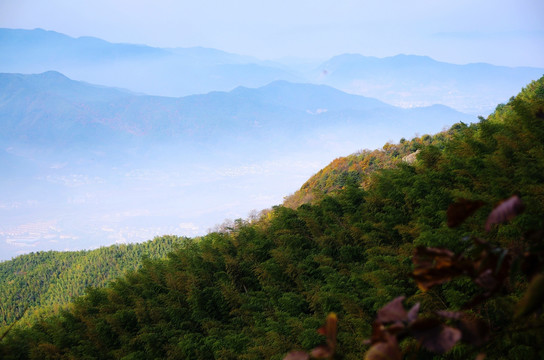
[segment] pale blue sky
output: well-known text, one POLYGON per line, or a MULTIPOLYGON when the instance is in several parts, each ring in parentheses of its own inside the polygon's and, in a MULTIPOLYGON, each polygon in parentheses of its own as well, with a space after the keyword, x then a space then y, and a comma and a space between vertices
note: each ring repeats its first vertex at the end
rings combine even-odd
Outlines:
POLYGON ((540 0, 459 0, 448 1, 430 0, 273 0, 191 0, 0 0, 0 27, 33 29, 37 27, 60 32, 73 36, 95 36, 113 42, 143 43, 154 46, 171 47, 205 46, 266 59, 273 59, 288 56, 314 58, 325 58, 347 52, 382 57, 401 53, 427 55, 439 60, 462 64, 472 62, 486 62, 499 65, 544 67, 544 2, 540 0))

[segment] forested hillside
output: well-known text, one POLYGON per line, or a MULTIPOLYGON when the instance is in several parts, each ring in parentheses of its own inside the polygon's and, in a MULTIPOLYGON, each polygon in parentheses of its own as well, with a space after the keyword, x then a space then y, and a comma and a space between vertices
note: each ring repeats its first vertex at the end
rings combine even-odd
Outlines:
MULTIPOLYGON (((294 209, 278 206, 256 223, 239 222, 232 230, 186 241, 165 260, 147 260, 140 269, 115 280, 107 288, 90 290, 67 310, 27 327, 13 328, 0 343, 0 356, 6 359, 282 359, 292 349, 310 349, 325 340, 317 330, 331 311, 339 318, 335 359, 362 359, 369 347, 363 340, 372 338, 372 344, 383 342, 382 352, 367 353, 367 359, 401 359, 401 350, 408 359, 483 359, 540 359, 544 357, 543 318, 535 310, 542 305, 542 291, 529 286, 530 308, 522 303, 525 311, 514 315, 522 297, 527 301, 528 273, 541 280, 544 261, 542 251, 544 220, 544 78, 540 78, 478 124, 459 125, 443 135, 443 139, 431 138, 421 141, 414 161, 391 161, 391 166, 362 175, 352 173, 353 181, 340 181, 336 189, 294 209), (400 338, 400 350, 389 351, 397 340, 389 334, 403 326, 400 322, 388 328, 373 325, 378 309, 402 294, 408 307, 415 304, 421 316, 436 316, 438 311, 451 322, 461 321, 457 311, 463 309, 478 327, 466 329, 459 344, 444 355, 436 355, 446 347, 428 343, 429 327, 420 328, 418 341, 400 338), (436 286, 417 286, 412 277, 412 256, 416 248, 430 251, 428 247, 444 247, 439 264, 453 271, 457 260, 469 263, 469 257, 453 256, 467 250, 489 249, 488 254, 480 259, 480 268, 489 269, 473 282, 467 274, 440 282, 433 278, 436 286), (514 194, 524 203, 525 211, 514 218, 508 211, 497 225, 484 222, 496 203, 514 194), (479 204, 464 222, 448 226, 448 208, 453 204, 479 204), (489 258, 489 253, 495 254, 496 263, 490 265, 481 261, 489 258), (517 266, 513 259, 531 255, 517 266), (481 300, 466 306, 473 297, 481 300)), ((392 314, 392 306, 378 314, 378 319, 407 317, 413 322, 414 312, 392 314)), ((450 328, 436 326, 440 334, 450 328)))
POLYGON ((463 123, 457 123, 448 130, 432 136, 428 134, 408 140, 402 138, 398 144, 386 143, 382 149, 370 150, 364 150, 354 154, 336 159, 309 179, 298 191, 286 198, 283 205, 292 208, 296 208, 305 203, 311 203, 348 185, 353 185, 365 187, 370 178, 377 170, 388 169, 398 166, 401 162, 414 163, 421 148, 431 145, 443 149, 446 143, 457 133, 462 131, 467 125, 463 123))
POLYGON ((1 262, 0 267, 0 329, 21 317, 25 311, 25 316, 19 322, 28 323, 40 316, 49 315, 55 312, 78 296, 83 295, 87 287, 103 287, 110 281, 122 275, 128 271, 137 270, 141 265, 142 256, 151 259, 165 258, 167 254, 174 250, 176 246, 182 243, 185 239, 172 236, 164 236, 147 242, 136 244, 123 244, 86 251, 57 252, 53 251, 32 253, 19 256, 9 261, 1 262))

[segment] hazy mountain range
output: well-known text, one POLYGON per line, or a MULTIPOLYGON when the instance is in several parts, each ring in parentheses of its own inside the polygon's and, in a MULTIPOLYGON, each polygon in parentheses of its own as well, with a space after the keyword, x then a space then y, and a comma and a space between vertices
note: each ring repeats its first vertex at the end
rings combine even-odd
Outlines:
POLYGON ((439 62, 425 56, 417 56, 399 55, 382 59, 354 54, 343 54, 326 61, 313 71, 313 78, 318 81, 352 93, 375 97, 392 104, 405 107, 422 106, 438 103, 450 106, 464 112, 483 115, 487 115, 497 103, 504 102, 514 93, 529 82, 538 78, 544 74, 544 69, 522 67, 512 68, 479 63, 460 65, 439 62))
POLYGON ((239 87, 229 92, 215 92, 176 98, 140 95, 120 90, 74 81, 57 72, 51 71, 40 74, 31 75, 11 74, 0 74, 0 97, 2 104, 0 108, 0 138, 37 144, 76 145, 103 143, 121 139, 136 141, 142 139, 164 142, 169 140, 217 144, 228 138, 227 142, 232 142, 233 138, 245 141, 258 140, 260 145, 272 139, 275 145, 279 137, 287 141, 296 136, 305 137, 327 126, 333 130, 347 127, 363 131, 377 122, 382 122, 381 126, 393 123, 403 127, 403 132, 415 130, 435 131, 445 124, 451 123, 452 119, 469 120, 473 118, 446 107, 437 105, 431 107, 414 109, 400 109, 375 99, 348 94, 324 85, 299 84, 277 81, 256 89, 239 87), (441 115, 441 120, 434 119, 434 115, 441 115))
MULTIPOLYGON (((541 257, 544 168, 544 77, 535 81, 485 119, 470 125, 459 123, 442 132, 388 144, 382 150, 366 151, 336 160, 303 185, 291 208, 280 205, 246 221, 241 219, 197 239, 163 236, 145 244, 106 247, 92 251, 33 253, 0 263, 0 333, 0 355, 4 360, 79 359, 308 359, 312 356, 298 349, 314 348, 312 355, 356 359, 400 359, 403 351, 415 358, 445 358, 459 360, 480 358, 539 359, 544 338, 538 313, 544 302, 541 295, 543 261, 541 257), (325 322, 324 331, 327 342, 315 330, 325 322), (76 298, 88 284, 85 296, 76 298), (376 343, 364 346, 371 336, 376 343), (405 305, 417 301, 408 312, 405 305)), ((216 184, 202 181, 194 189, 201 197, 192 203, 193 211, 216 184)), ((171 185, 155 181, 150 200, 161 186, 180 204, 184 199, 171 185)), ((246 192, 240 199, 246 200, 251 196, 245 177, 240 177, 246 192)), ((129 195, 140 198, 146 190, 137 186, 129 195)), ((141 214, 135 228, 151 219, 141 214)), ((175 206, 164 197, 157 206, 175 206)), ((249 91, 248 99, 254 99, 261 90, 249 91)), ((177 153, 172 153, 169 166, 174 166, 177 153)), ((169 211, 181 211, 179 204, 169 211)), ((79 231, 93 224, 87 221, 79 231)), ((158 209, 146 202, 148 210, 158 209)), ((112 187, 105 178, 103 186, 112 187)))
POLYGON ((120 87, 152 95, 171 96, 181 96, 218 91, 229 91, 239 86, 260 87, 277 80, 331 85, 346 92, 373 97, 394 105, 403 107, 426 106, 438 103, 475 115, 488 115, 497 104, 503 102, 529 82, 542 76, 544 69, 523 67, 514 68, 480 64, 457 65, 440 62, 424 56, 402 55, 384 58, 378 58, 353 54, 343 54, 319 63, 282 60, 278 62, 266 61, 207 48, 184 48, 164 49, 132 44, 113 44, 100 39, 89 37, 73 38, 55 32, 38 29, 32 30, 0 29, 0 72, 19 73, 39 73, 55 69, 71 78, 114 87, 120 87))
POLYGON ((324 85, 299 84, 277 81, 259 88, 239 87, 229 92, 214 92, 177 98, 142 95, 71 80, 58 72, 50 71, 36 75, 0 74, 0 159, 3 168, 0 234, 2 255, 7 259, 17 252, 50 248, 71 249, 149 239, 156 235, 170 233, 196 235, 227 218, 246 217, 250 209, 260 210, 277 203, 333 158, 366 147, 380 147, 386 140, 412 136, 417 132, 436 132, 457 121, 471 122, 474 117, 440 105, 415 109, 401 109, 374 99, 348 94, 324 85))
POLYGON ((246 217, 251 209, 260 210, 277 204, 333 159, 366 148, 379 148, 386 142, 439 131, 456 122, 476 122, 476 116, 458 111, 479 103, 490 108, 505 100, 531 80, 540 77, 542 69, 496 67, 485 64, 463 66, 440 63, 426 57, 404 56, 381 59, 344 55, 311 67, 266 61, 205 48, 159 49, 143 45, 113 44, 99 39, 86 37, 75 39, 52 31, 0 29, 0 165, 4 174, 0 179, 0 260, 25 252, 47 249, 82 249, 115 243, 147 240, 162 234, 197 235, 228 218, 246 217), (377 96, 360 96, 336 89, 327 84, 355 93, 373 93, 377 96), (429 103, 433 106, 409 108, 429 103))
POLYGON ((6 54, 0 61, 0 72, 39 73, 51 70, 56 70, 72 78, 115 87, 121 87, 148 94, 168 96, 181 96, 220 90, 230 90, 239 85, 254 87, 264 85, 275 80, 299 81, 303 79, 276 64, 271 66, 266 62, 213 49, 196 48, 159 49, 142 45, 122 44, 113 44, 97 38, 85 37, 75 39, 59 33, 39 29, 29 30, 0 29, 0 52, 6 54))

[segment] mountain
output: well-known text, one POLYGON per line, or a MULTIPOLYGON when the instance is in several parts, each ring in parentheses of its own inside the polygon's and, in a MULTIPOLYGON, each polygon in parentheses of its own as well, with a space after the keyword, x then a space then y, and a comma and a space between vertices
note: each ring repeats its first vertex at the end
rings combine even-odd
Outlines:
POLYGON ((215 91, 230 91, 239 86, 257 88, 278 80, 299 83, 325 84, 349 93, 375 98, 387 103, 405 108, 430 106, 434 104, 443 104, 462 112, 474 115, 486 115, 493 111, 496 104, 505 102, 525 84, 542 76, 544 69, 522 67, 512 68, 480 63, 461 65, 440 62, 425 56, 403 55, 379 58, 357 54, 343 54, 333 57, 316 67, 313 62, 301 59, 285 60, 281 63, 261 60, 254 58, 201 47, 183 48, 158 48, 142 45, 110 43, 100 39, 87 37, 74 38, 51 31, 42 30, 0 29, 0 72, 15 73, 40 73, 52 70, 63 73, 70 78, 151 95, 178 97, 215 91))
POLYGON ((304 204, 316 203, 325 196, 334 194, 350 186, 368 186, 376 172, 397 167, 404 163, 413 164, 423 148, 435 146, 442 148, 447 141, 449 141, 461 131, 468 126, 463 123, 457 123, 448 130, 432 135, 425 135, 407 140, 403 137, 398 144, 392 143, 386 143, 381 149, 369 150, 364 150, 347 156, 339 157, 315 174, 303 184, 299 190, 285 198, 284 206, 295 209, 304 204))
POLYGON ((125 44, 113 44, 98 38, 88 37, 73 38, 53 31, 46 31, 42 29, 29 30, 9 29, 0 29, 0 49, 4 55, 1 62, 3 66, 37 66, 36 56, 44 68, 51 66, 72 64, 87 65, 98 62, 105 62, 130 58, 153 58, 170 55, 168 51, 143 45, 125 44))
POLYGON ((99 144, 106 146, 116 143, 135 143, 146 141, 165 143, 178 142, 197 145, 233 147, 232 138, 239 144, 259 144, 264 152, 270 147, 278 145, 289 147, 323 136, 326 128, 329 135, 342 136, 344 142, 358 142, 358 133, 370 132, 387 133, 392 137, 408 136, 416 132, 435 132, 456 121, 470 122, 473 118, 443 106, 409 109, 396 108, 374 99, 348 94, 323 85, 297 84, 280 81, 255 89, 239 87, 229 92, 215 92, 178 98, 146 96, 71 80, 59 73, 50 71, 39 75, 0 74, 0 140, 7 143, 18 142, 66 147, 99 144), (297 144, 292 143, 293 136, 298 138, 297 144), (391 125, 393 130, 385 129, 391 125))
POLYGON ((540 78, 544 73, 542 68, 519 67, 513 68, 480 63, 461 65, 451 64, 437 61, 425 56, 401 55, 383 58, 370 57, 357 54, 343 54, 330 59, 314 69, 310 77, 316 82, 329 85, 351 93, 376 97, 383 101, 399 106, 425 106, 437 103, 447 105, 464 112, 479 114, 487 114, 499 102, 505 102, 513 92, 533 80, 540 78))
POLYGON ((83 295, 88 287, 105 287, 108 282, 126 273, 140 268, 142 259, 155 259, 164 258, 187 239, 171 236, 165 236, 142 243, 114 245, 93 250, 56 252, 55 251, 35 252, 17 257, 9 262, 0 262, 0 277, 1 281, 0 294, 2 301, 0 316, 0 329, 10 324, 21 317, 24 311, 25 317, 21 320, 28 323, 42 316, 51 314, 70 303, 74 298, 83 295))
POLYGON ((370 126, 378 121, 391 126, 390 119, 409 133, 413 129, 426 132, 436 130, 455 121, 469 121, 473 118, 443 106, 436 106, 414 109, 399 109, 374 99, 348 94, 324 85, 298 84, 278 81, 259 88, 239 87, 229 92, 215 92, 178 98, 147 96, 71 80, 58 72, 50 71, 38 75, 0 74, 0 108, 1 132, 0 139, 7 140, 65 142, 101 142, 114 136, 137 139, 141 137, 163 141, 170 139, 189 141, 209 139, 214 142, 226 137, 260 139, 278 136, 314 134, 324 127, 361 129, 370 126))
POLYGON ((277 206, 251 221, 239 220, 218 232, 184 242, 164 260, 145 261, 141 268, 109 283, 108 287, 90 290, 58 315, 45 317, 28 326, 18 325, 0 338, 0 356, 4 359, 277 359, 310 358, 300 348, 323 358, 366 359, 414 357, 420 359, 470 359, 479 358, 540 359, 544 340, 541 297, 544 200, 544 77, 528 86, 486 118, 475 124, 458 124, 444 133, 386 145, 381 156, 362 155, 369 162, 394 162, 407 142, 407 148, 419 145, 419 154, 368 173, 361 167, 361 178, 369 175, 365 184, 347 180, 344 187, 294 209, 277 206))
POLYGON ((231 94, 248 99, 252 98, 262 102, 291 108, 307 112, 313 110, 318 111, 320 108, 323 112, 334 111, 352 110, 365 111, 370 111, 378 109, 393 109, 392 106, 375 99, 347 94, 328 86, 307 84, 295 84, 284 81, 277 81, 259 88, 257 92, 250 88, 240 87, 232 91, 231 94))
POLYGON ((251 57, 232 54, 217 50, 198 47, 190 48, 155 48, 143 45, 125 44, 113 44, 97 38, 87 37, 73 38, 56 32, 42 30, 0 29, 0 53, 4 54, 0 60, 0 72, 19 73, 38 73, 54 70, 67 75, 72 78, 114 87, 126 88, 136 92, 167 96, 179 96, 210 92, 216 90, 231 90, 240 85, 252 87, 261 86, 278 79, 293 81, 301 80, 297 75, 281 66, 271 66, 272 62, 263 62, 251 57))
POLYGON ((253 209, 262 209, 278 203, 326 163, 328 159, 366 147, 371 148, 390 139, 412 136, 416 133, 436 132, 458 121, 471 122, 474 117, 440 106, 417 109, 400 109, 370 98, 347 94, 327 86, 278 81, 258 88, 239 87, 229 92, 214 92, 177 98, 149 96, 72 80, 56 71, 33 75, 0 74, 0 163, 5 172, 1 178, 0 223, 0 252, 5 260, 19 253, 42 250, 76 250, 115 243, 144 241, 163 234, 200 235, 225 219, 245 217, 253 209))

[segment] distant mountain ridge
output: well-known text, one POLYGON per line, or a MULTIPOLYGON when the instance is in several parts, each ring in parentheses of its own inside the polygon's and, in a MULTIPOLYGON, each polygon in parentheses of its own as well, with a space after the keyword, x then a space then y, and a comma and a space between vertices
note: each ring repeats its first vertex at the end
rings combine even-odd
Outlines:
POLYGON ((80 249, 98 238, 104 245, 117 241, 142 241, 164 233, 196 235, 227 218, 243 217, 252 209, 260 209, 278 203, 332 158, 418 134, 435 133, 459 121, 470 123, 509 97, 534 78, 539 69, 527 73, 484 64, 465 81, 466 76, 456 76, 467 66, 439 63, 427 57, 407 56, 370 60, 360 56, 342 56, 333 59, 336 67, 290 67, 288 62, 282 64, 205 48, 157 49, 143 45, 113 44, 99 39, 77 38, 42 30, 0 29, 0 54, 0 72, 4 72, 0 86, 0 163, 7 173, 0 180, 4 195, 0 202, 0 252, 6 256, 38 249, 80 249), (355 72, 360 60, 375 63, 372 71, 355 72), (25 236, 35 223, 48 225, 37 235, 25 236), (379 80, 359 76, 378 74, 378 69, 390 77, 379 80), (411 75, 433 70, 437 75, 419 79, 411 75), (492 67, 495 76, 483 77, 492 67), (451 73, 442 75, 444 66, 451 73), (458 111, 470 109, 471 115, 458 111), (143 195, 136 199, 130 192, 143 195))
MULTIPOLYGON (((18 80, 21 86, 40 91, 46 90, 55 93, 65 98, 74 99, 82 99, 90 101, 112 100, 138 94, 130 92, 129 90, 119 89, 77 81, 73 81, 63 74, 56 71, 49 71, 39 74, 12 74, 0 73, 0 85, 4 87, 11 83, 13 87, 18 80)), ((17 91, 17 88, 9 89, 2 88, 6 96, 9 90, 17 91)))
POLYGON ((218 50, 199 47, 187 48, 156 48, 144 45, 122 44, 115 44, 97 38, 87 37, 74 38, 52 31, 40 29, 29 30, 0 28, 0 51, 3 55, 0 59, 0 72, 21 73, 40 73, 51 70, 59 71, 72 78, 114 87, 126 88, 138 92, 166 96, 181 96, 208 92, 216 90, 230 90, 239 85, 257 87, 278 79, 293 81, 302 80, 299 76, 279 66, 271 66, 270 62, 266 62, 247 56, 233 54, 218 50))
POLYGON ((19 63, 31 63, 35 61, 31 56, 39 56, 40 62, 47 64, 52 62, 61 61, 65 63, 78 62, 104 61, 108 59, 121 59, 125 57, 165 56, 170 53, 165 50, 142 45, 126 44, 114 44, 98 38, 86 36, 75 38, 53 31, 48 31, 38 28, 33 30, 5 29, 0 29, 0 48, 3 54, 2 64, 19 63))
MULTIPOLYGON (((0 357, 7 360, 78 359, 308 359, 311 355, 294 349, 311 349, 312 355, 354 359, 403 358, 445 358, 459 360, 480 358, 541 359, 544 321, 538 313, 544 302, 540 295, 543 261, 539 254, 543 238, 544 184, 544 78, 532 83, 488 117, 470 125, 460 123, 440 134, 385 144, 382 151, 366 152, 336 160, 305 184, 304 190, 323 190, 329 193, 299 207, 276 206, 249 221, 238 219, 217 232, 185 241, 164 260, 144 260, 140 269, 126 273, 102 288, 90 289, 58 315, 46 316, 31 324, 17 324, 0 342, 0 357), (518 205, 502 201, 513 193, 518 205), (410 152, 414 156, 408 163, 404 154, 410 152), (328 342, 318 333, 327 332, 328 342), (403 301, 413 308, 408 312, 403 301)), ((19 315, 27 297, 54 294, 53 301, 67 297, 78 281, 111 268, 100 266, 112 259, 122 259, 128 247, 100 249, 83 261, 69 262, 80 254, 56 253, 31 254, 0 264, 0 276, 6 280, 10 320, 19 315), (63 271, 51 288, 39 280, 57 279, 57 269, 63 271), (65 273, 62 260, 75 265, 65 273), (32 260, 43 267, 28 269, 32 260), (57 262, 50 268, 44 258, 57 262)))
POLYGON ((20 251, 55 249, 82 249, 93 240, 105 245, 118 241, 141 241, 167 233, 194 235, 202 232, 227 218, 244 216, 252 209, 261 209, 278 202, 316 171, 324 161, 393 139, 413 136, 415 132, 432 133, 459 121, 472 122, 476 118, 442 106, 414 109, 397 108, 374 99, 345 93, 325 85, 301 84, 279 81, 256 88, 240 87, 229 92, 213 92, 176 98, 143 95, 72 80, 55 71, 35 75, 0 74, 0 163, 6 171, 0 182, 3 196, 0 202, 0 253, 8 257, 20 251), (38 233, 29 233, 34 223, 45 224, 38 233))
POLYGON ((349 94, 326 85, 316 85, 305 83, 294 84, 283 80, 279 80, 259 88, 259 92, 255 94, 255 90, 244 87, 238 87, 229 93, 241 96, 250 95, 256 96, 264 101, 280 105, 306 110, 310 108, 317 108, 321 107, 325 108, 329 111, 343 110, 349 108, 357 110, 384 109, 392 109, 392 106, 376 99, 349 94))
POLYGON ((482 63, 475 63, 460 65, 437 61, 427 56, 407 55, 402 54, 384 58, 379 58, 354 54, 343 54, 329 59, 313 71, 315 82, 327 84, 351 93, 375 97, 398 106, 423 106, 435 103, 444 104, 462 111, 481 114, 498 102, 505 102, 511 93, 509 89, 520 88, 526 83, 539 78, 544 74, 544 69, 528 67, 513 67, 498 66, 482 63))
POLYGON ((189 48, 156 48, 144 45, 114 44, 100 39, 88 37, 73 38, 56 32, 42 30, 0 29, 0 72, 19 73, 40 73, 55 69, 71 78, 153 95, 177 97, 214 91, 229 91, 241 86, 256 88, 277 80, 301 83, 325 84, 349 93, 375 98, 390 104, 407 108, 443 104, 463 112, 475 115, 488 115, 498 103, 506 102, 510 95, 532 80, 540 78, 544 73, 544 69, 525 67, 514 68, 480 63, 459 65, 437 61, 427 56, 402 55, 380 58, 355 54, 344 54, 333 57, 315 68, 301 66, 297 63, 266 61, 213 49, 197 47, 189 48))
MULTIPOLYGON (((419 128, 415 123, 423 124, 431 118, 427 113, 449 115, 465 121, 473 118, 443 106, 409 110, 399 109, 375 99, 348 94, 324 85, 295 84, 284 81, 277 81, 256 89, 239 87, 230 92, 220 92, 176 98, 138 95, 125 91, 74 81, 57 72, 51 71, 36 75, 0 74, 0 116, 2 133, 0 138, 33 140, 32 134, 38 134, 42 139, 50 135, 51 140, 69 139, 82 140, 81 135, 92 141, 93 132, 88 131, 90 127, 98 132, 93 136, 104 139, 115 135, 106 135, 106 131, 118 131, 120 136, 147 136, 163 140, 167 137, 183 137, 216 139, 232 134, 270 137, 272 134, 297 132, 308 133, 318 130, 320 126, 341 127, 348 125, 359 127, 372 121, 395 118, 398 123, 419 128)), ((445 125, 449 120, 442 117, 440 127, 445 125)), ((430 124, 430 129, 421 131, 431 131, 437 127, 430 124)))

